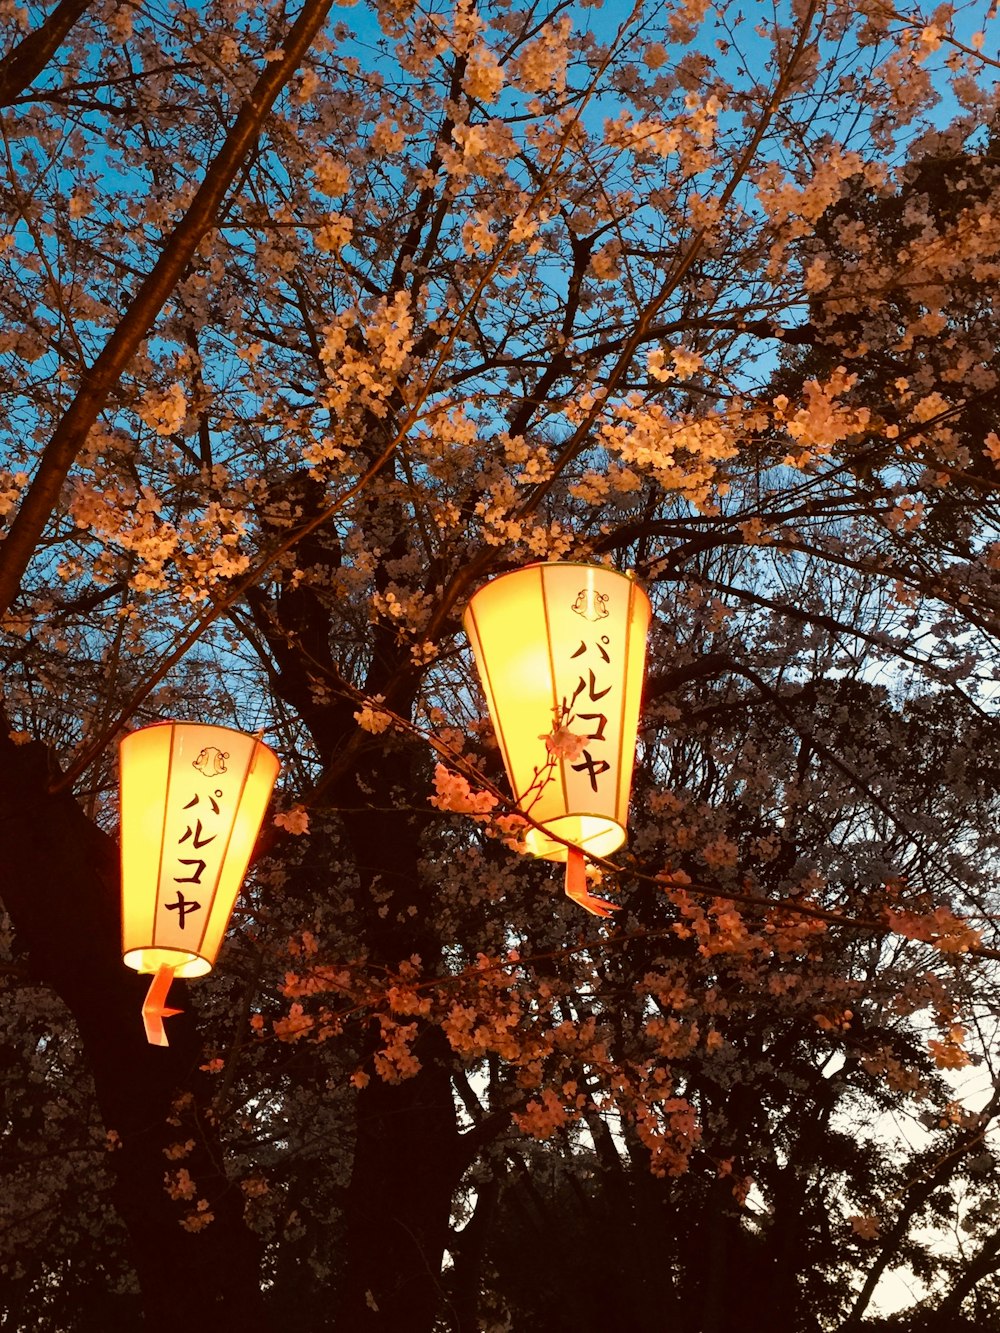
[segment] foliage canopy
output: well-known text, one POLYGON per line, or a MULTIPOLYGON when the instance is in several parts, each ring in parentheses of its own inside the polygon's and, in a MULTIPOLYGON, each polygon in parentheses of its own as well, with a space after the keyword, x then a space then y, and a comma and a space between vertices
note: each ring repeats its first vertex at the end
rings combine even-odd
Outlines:
POLYGON ((362 0, 175 5, 62 2, 0 8, 0 376, 6 413, 0 426, 3 898, 3 1313, 10 1329, 200 1328, 382 1330, 736 1330, 756 1306, 785 1330, 982 1328, 1000 1305, 994 1064, 999 742, 994 702, 1000 561, 996 322, 1000 275, 1000 191, 992 14, 981 4, 908 12, 885 3, 601 4, 579 0, 362 0), (628 851, 591 872, 620 910, 603 923, 562 898, 550 867, 519 858, 499 761, 458 624, 467 598, 486 578, 532 560, 570 558, 635 569, 656 607, 628 851), (167 1051, 145 1047, 137 1012, 143 987, 118 958, 114 739, 164 715, 259 728, 283 757, 283 785, 217 972, 187 993, 167 1051), (918 1284, 900 1315, 879 1315, 882 1279, 899 1268, 918 1284))

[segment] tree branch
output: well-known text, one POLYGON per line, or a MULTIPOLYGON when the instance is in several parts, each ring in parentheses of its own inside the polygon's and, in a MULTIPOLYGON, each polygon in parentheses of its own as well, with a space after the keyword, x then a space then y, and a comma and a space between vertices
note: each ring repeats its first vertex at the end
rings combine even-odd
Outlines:
POLYGON ((212 162, 188 210, 175 227, 160 256, 90 371, 83 373, 80 389, 49 441, 35 475, 0 550, 0 616, 10 608, 37 543, 59 497, 60 489, 97 416, 213 223, 228 189, 258 138, 263 123, 279 92, 292 77, 332 6, 333 0, 307 0, 285 43, 282 60, 268 63, 242 108, 217 157, 212 162))
POLYGON ((23 91, 31 85, 49 62, 76 22, 89 7, 89 0, 62 0, 39 28, 31 32, 0 61, 0 107, 11 105, 23 91))

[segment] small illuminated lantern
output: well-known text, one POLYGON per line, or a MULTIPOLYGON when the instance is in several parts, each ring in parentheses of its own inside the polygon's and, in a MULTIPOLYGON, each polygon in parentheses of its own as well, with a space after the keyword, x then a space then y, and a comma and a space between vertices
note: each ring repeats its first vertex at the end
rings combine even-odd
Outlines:
POLYGON ((596 915, 608 915, 613 906, 587 893, 584 855, 607 856, 624 843, 651 607, 647 596, 631 578, 606 567, 564 562, 539 563, 496 578, 473 595, 464 618, 517 807, 537 824, 526 833, 525 850, 538 857, 567 863, 566 892, 596 915))
POLYGON ((132 732, 120 744, 122 935, 124 963, 142 973, 155 974, 142 1010, 147 1036, 152 1044, 168 1045, 162 1018, 180 1011, 163 1008, 173 976, 191 978, 210 972, 227 927, 280 766, 275 753, 259 740, 226 727, 169 721, 132 732))

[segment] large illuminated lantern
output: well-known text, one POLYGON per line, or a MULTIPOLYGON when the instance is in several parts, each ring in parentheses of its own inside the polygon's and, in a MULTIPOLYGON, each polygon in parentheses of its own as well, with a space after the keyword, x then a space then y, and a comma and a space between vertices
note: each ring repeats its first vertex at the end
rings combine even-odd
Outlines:
POLYGON ((464 618, 517 808, 534 822, 524 841, 530 855, 567 863, 566 889, 570 896, 597 915, 607 915, 613 907, 586 891, 585 855, 607 856, 624 843, 651 609, 648 597, 631 578, 607 567, 556 561, 528 566, 490 581, 471 598, 464 618))
POLYGON ((124 963, 140 972, 155 974, 142 1011, 149 1042, 167 1046, 162 1017, 178 1012, 163 1007, 173 977, 196 977, 211 971, 250 859, 280 765, 273 751, 258 739, 225 727, 168 721, 132 732, 120 743, 122 942, 124 963))

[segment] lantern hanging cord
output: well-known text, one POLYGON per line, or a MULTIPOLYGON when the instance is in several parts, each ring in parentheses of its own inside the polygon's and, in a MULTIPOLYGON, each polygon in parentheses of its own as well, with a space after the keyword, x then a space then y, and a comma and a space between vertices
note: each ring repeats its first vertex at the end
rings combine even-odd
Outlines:
POLYGON ((170 964, 161 964, 152 979, 142 1007, 142 1017, 147 1039, 150 1044, 165 1046, 169 1045, 163 1022, 164 1018, 180 1014, 182 1010, 166 1007, 165 1002, 176 971, 170 964))

